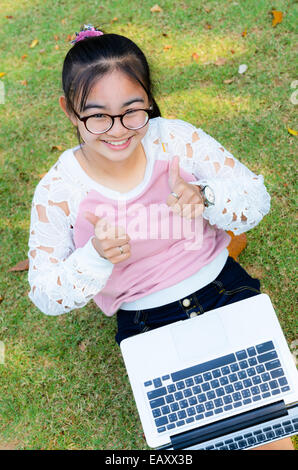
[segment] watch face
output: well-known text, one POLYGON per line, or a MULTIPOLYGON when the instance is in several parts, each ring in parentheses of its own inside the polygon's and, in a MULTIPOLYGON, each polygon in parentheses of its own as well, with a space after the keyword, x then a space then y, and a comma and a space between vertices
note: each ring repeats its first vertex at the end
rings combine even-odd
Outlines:
POLYGON ((206 198, 209 203, 214 204, 215 198, 213 190, 208 186, 206 186, 204 191, 205 195, 206 198))

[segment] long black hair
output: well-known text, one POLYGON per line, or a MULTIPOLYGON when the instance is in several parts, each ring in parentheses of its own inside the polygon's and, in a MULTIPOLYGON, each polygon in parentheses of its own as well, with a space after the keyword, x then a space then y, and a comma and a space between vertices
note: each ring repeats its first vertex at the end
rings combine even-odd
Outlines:
MULTIPOLYGON (((106 74, 115 70, 122 71, 141 85, 145 91, 147 95, 152 108, 151 118, 161 116, 160 110, 152 94, 152 85, 149 66, 146 57, 139 47, 131 40, 123 36, 115 34, 104 34, 100 36, 89 37, 75 43, 72 48, 68 51, 63 64, 62 77, 62 85, 66 101, 67 111, 72 115, 74 110, 79 114, 84 109, 86 101, 91 90, 97 80, 106 74)), ((77 133, 80 145, 81 141, 79 132, 77 127, 77 133)))

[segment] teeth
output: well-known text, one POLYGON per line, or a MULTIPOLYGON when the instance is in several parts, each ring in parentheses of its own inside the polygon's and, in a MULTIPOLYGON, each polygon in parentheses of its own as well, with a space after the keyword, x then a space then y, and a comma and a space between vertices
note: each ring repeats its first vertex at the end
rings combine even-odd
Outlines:
POLYGON ((128 141, 128 139, 125 140, 116 142, 114 142, 104 141, 112 145, 118 146, 122 145, 128 141))

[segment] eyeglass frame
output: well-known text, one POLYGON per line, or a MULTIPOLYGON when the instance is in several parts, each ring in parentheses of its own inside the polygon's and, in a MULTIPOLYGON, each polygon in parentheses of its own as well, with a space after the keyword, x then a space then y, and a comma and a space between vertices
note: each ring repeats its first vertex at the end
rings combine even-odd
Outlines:
POLYGON ((108 131, 113 127, 115 120, 118 116, 123 127, 129 130, 137 130, 143 128, 148 122, 153 111, 153 107, 149 107, 151 108, 145 109, 141 108, 129 110, 122 114, 116 115, 110 115, 106 113, 98 113, 90 115, 91 116, 80 117, 74 109, 73 110, 74 113, 81 122, 83 122, 85 127, 87 131, 95 135, 99 135, 103 134, 108 131), (104 131, 99 133, 95 133, 89 130, 87 127, 86 123, 88 119, 93 117, 97 115, 98 114, 102 114, 103 116, 107 116, 112 119, 112 122, 110 127, 104 131), (128 114, 135 111, 145 111, 148 115, 148 119, 145 124, 140 127, 136 128, 127 128, 123 123, 123 117, 127 114, 128 114))

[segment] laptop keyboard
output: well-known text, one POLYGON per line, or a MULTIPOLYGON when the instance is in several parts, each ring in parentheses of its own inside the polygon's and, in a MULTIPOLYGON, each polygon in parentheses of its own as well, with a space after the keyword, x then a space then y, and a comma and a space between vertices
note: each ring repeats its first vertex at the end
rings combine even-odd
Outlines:
POLYGON ((174 430, 183 426, 209 417, 222 415, 231 410, 274 396, 278 397, 280 393, 291 391, 272 341, 268 341, 188 368, 146 381, 144 385, 154 421, 158 434, 174 430))

